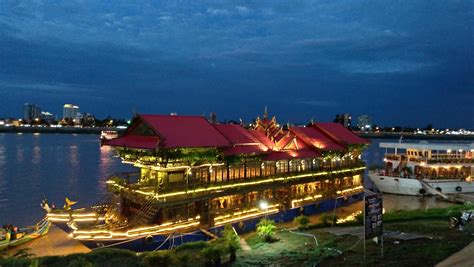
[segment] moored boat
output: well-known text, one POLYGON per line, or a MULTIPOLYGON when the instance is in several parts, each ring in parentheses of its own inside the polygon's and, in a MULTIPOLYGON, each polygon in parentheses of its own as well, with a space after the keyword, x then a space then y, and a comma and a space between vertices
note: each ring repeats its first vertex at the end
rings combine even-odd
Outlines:
POLYGON ((138 168, 139 172, 114 174, 107 181, 108 188, 113 196, 104 209, 69 210, 65 211, 53 210, 48 213, 49 220, 67 227, 71 236, 91 248, 114 247, 125 248, 137 251, 165 249, 187 242, 217 238, 225 224, 232 224, 238 233, 250 232, 263 216, 279 222, 289 221, 302 214, 311 215, 362 200, 362 178, 365 166, 361 159, 361 152, 368 141, 355 135, 351 131, 336 123, 314 123, 304 126, 281 127, 274 118, 269 120, 265 112, 263 119, 257 118, 256 124, 248 128, 233 124, 220 124, 207 121, 204 117, 194 116, 137 115, 123 136, 103 143, 114 147, 124 162, 138 168))
POLYGON ((369 177, 379 190, 386 193, 405 195, 438 195, 460 193, 474 193, 474 144, 466 144, 430 143, 423 141, 419 143, 380 143, 380 147, 386 149, 384 160, 385 168, 381 170, 377 170, 369 172, 369 177))
POLYGON ((34 226, 27 227, 23 228, 20 228, 15 231, 12 229, 15 227, 6 227, 0 230, 0 250, 11 248, 31 241, 47 234, 50 226, 50 222, 45 218, 39 222, 34 226))
POLYGON ((114 139, 119 137, 118 131, 112 130, 102 130, 100 136, 101 145, 108 140, 114 139))

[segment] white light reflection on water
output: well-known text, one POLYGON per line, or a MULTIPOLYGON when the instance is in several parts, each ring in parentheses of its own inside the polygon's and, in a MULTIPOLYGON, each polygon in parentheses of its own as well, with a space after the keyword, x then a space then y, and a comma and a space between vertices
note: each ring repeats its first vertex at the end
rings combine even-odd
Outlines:
POLYGON ((79 202, 76 207, 84 207, 99 201, 106 192, 105 179, 114 172, 131 171, 130 166, 122 164, 119 158, 112 158, 114 150, 109 148, 100 148, 98 135, 44 134, 40 135, 7 133, 0 136, 0 225, 7 223, 18 225, 30 225, 44 216, 44 212, 38 205, 44 197, 57 206, 63 206, 65 196, 79 202))

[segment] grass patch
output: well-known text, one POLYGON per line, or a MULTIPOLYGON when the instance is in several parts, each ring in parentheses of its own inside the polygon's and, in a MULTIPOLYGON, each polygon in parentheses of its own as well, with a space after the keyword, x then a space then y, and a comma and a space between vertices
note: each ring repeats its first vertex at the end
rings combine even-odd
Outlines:
MULTIPOLYGON (((473 223, 466 225, 465 231, 461 232, 449 228, 449 216, 459 216, 462 210, 474 209, 474 205, 456 205, 451 207, 409 211, 397 211, 384 214, 384 227, 388 230, 419 234, 432 237, 428 238, 406 241, 399 241, 397 245, 394 240, 386 238, 384 246, 384 259, 380 259, 380 246, 367 240, 366 261, 363 261, 363 242, 353 236, 338 236, 330 234, 319 228, 325 224, 310 225, 303 233, 312 234, 317 237, 320 246, 316 246, 313 238, 294 234, 282 230, 275 232, 275 237, 278 241, 270 243, 265 241, 256 233, 249 234, 246 240, 252 251, 237 251, 237 260, 231 266, 263 266, 267 265, 284 266, 312 266, 316 264, 320 266, 422 266, 432 266, 469 244, 473 240, 474 228, 473 223), (342 256, 337 252, 342 251, 342 256)), ((116 249, 107 249, 97 250, 87 254, 74 254, 66 256, 56 256, 36 258, 19 258, 11 257, 0 260, 0 266, 108 266, 114 267, 127 266, 212 266, 220 262, 229 265, 228 259, 228 251, 225 239, 219 239, 213 242, 200 242, 188 243, 170 251, 147 252, 138 254, 131 251, 116 249)), ((334 227, 361 225, 356 221, 347 223, 338 224, 334 227)))

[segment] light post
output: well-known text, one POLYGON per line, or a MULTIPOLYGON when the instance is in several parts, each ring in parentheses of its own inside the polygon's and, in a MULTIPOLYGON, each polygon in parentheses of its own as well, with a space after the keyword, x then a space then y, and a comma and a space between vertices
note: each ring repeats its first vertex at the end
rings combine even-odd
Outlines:
POLYGON ((269 206, 267 201, 265 200, 261 200, 259 204, 259 208, 265 212, 264 214, 264 218, 267 219, 267 214, 268 208, 269 206))

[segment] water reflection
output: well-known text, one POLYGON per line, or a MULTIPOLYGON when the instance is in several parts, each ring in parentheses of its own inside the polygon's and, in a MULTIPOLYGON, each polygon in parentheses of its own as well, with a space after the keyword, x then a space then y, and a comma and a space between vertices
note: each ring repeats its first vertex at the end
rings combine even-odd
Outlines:
POLYGON ((78 201, 77 207, 84 207, 99 201, 106 192, 105 180, 111 173, 123 171, 130 171, 130 167, 121 164, 120 159, 112 157, 114 150, 107 147, 100 148, 98 135, 43 134, 39 135, 27 134, 6 133, 0 135, 0 225, 7 223, 19 225, 28 225, 41 219, 44 215, 44 211, 38 205, 44 197, 57 206, 62 206, 66 196, 78 201))
POLYGON ((41 147, 39 145, 35 145, 33 148, 32 155, 33 156, 32 161, 33 164, 39 164, 41 161, 41 147))
POLYGON ((99 170, 99 174, 98 185, 99 191, 102 196, 107 194, 107 190, 106 181, 109 176, 113 174, 111 168, 113 165, 114 160, 113 160, 112 156, 113 156, 115 152, 112 147, 106 146, 100 146, 99 170))

